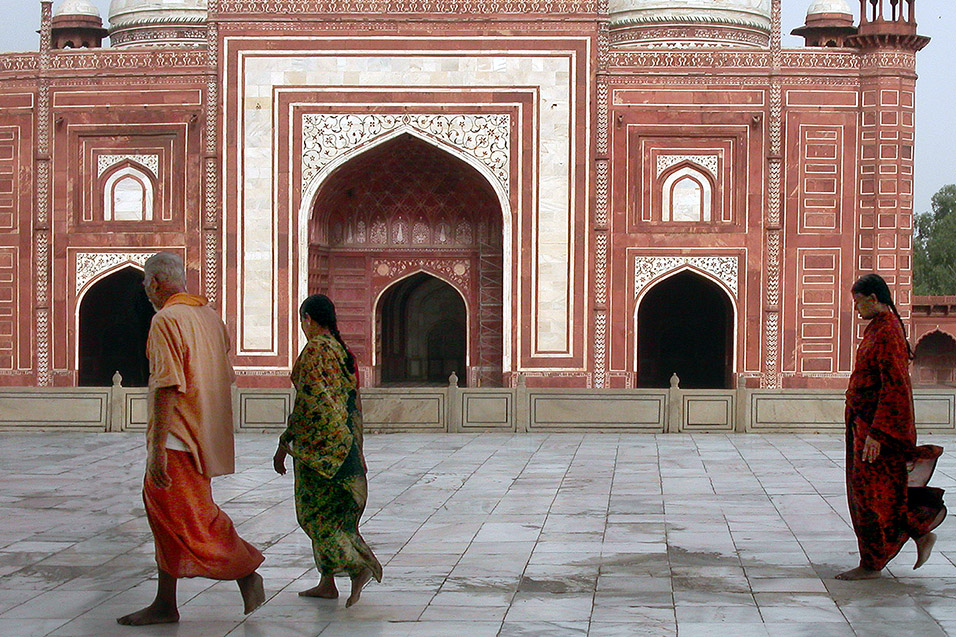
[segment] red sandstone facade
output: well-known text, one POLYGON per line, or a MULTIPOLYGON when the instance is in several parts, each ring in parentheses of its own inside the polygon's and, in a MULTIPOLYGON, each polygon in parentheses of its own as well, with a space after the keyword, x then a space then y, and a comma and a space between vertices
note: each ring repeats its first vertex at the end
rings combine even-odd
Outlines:
POLYGON ((695 351, 714 368, 691 386, 836 387, 844 384, 862 328, 847 290, 860 273, 876 270, 892 284, 904 320, 910 320, 915 54, 923 45, 912 17, 870 13, 834 48, 781 49, 778 0, 769 3, 769 30, 613 21, 603 1, 424 4, 210 0, 203 24, 168 25, 174 44, 136 43, 157 35, 143 30, 113 33, 122 48, 53 49, 51 4, 43 3, 40 52, 0 55, 0 385, 71 386, 82 382, 83 301, 100 282, 162 248, 185 256, 190 286, 217 304, 236 339, 235 364, 243 386, 284 386, 299 343, 296 306, 307 293, 326 292, 338 303, 342 332, 360 362, 364 383, 435 380, 454 370, 467 385, 513 384, 520 373, 534 386, 635 387, 659 384, 677 370, 687 380, 704 364, 684 359, 695 351), (446 335, 463 329, 463 353, 446 335), (689 345, 688 334, 707 334, 706 342, 689 345), (675 38, 691 46, 662 46, 675 38))

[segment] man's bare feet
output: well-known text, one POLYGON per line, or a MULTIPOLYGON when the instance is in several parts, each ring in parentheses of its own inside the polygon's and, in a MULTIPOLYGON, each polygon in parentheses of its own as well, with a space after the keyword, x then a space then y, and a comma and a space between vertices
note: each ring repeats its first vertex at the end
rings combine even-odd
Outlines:
POLYGON ((861 566, 836 575, 834 579, 843 580, 857 580, 876 579, 881 576, 881 571, 868 569, 861 566))
POLYGON ((937 538, 935 533, 929 532, 915 540, 917 547, 917 559, 913 569, 917 569, 924 565, 929 558, 931 554, 937 538))
POLYGON ((179 614, 176 608, 169 609, 166 605, 155 602, 147 607, 119 618, 116 620, 118 624, 128 626, 138 626, 169 623, 175 623, 179 621, 179 614))
POLYGON ((265 602, 265 596, 262 577, 256 571, 238 580, 237 581, 244 604, 244 614, 250 614, 265 602))
POLYGON ((299 592, 298 595, 304 597, 310 597, 328 599, 337 599, 339 594, 335 584, 334 576, 322 575, 317 586, 307 590, 299 592))
POLYGON ((350 607, 359 601, 362 590, 372 577, 372 573, 370 569, 366 568, 357 575, 351 578, 351 590, 350 595, 346 603, 346 608, 350 607))

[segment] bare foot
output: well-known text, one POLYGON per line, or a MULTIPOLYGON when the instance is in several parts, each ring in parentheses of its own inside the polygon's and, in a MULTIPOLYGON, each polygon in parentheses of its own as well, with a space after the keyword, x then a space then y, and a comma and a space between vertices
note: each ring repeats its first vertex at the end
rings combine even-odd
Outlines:
POLYGON ((366 568, 358 575, 352 578, 351 579, 351 592, 346 604, 346 608, 350 607, 359 601, 363 587, 369 582, 372 577, 372 573, 370 569, 366 568))
POLYGON ((170 623, 175 623, 179 621, 179 614, 176 608, 169 609, 165 605, 154 603, 149 606, 140 610, 116 619, 117 623, 121 625, 132 626, 137 626, 170 623))
POLYGON ((937 538, 935 533, 929 532, 915 540, 917 547, 917 559, 913 569, 917 569, 924 565, 929 558, 931 554, 937 538))
POLYGON ((256 571, 238 580, 237 581, 244 604, 244 614, 250 614, 265 602, 265 596, 262 577, 256 571))
POLYGON ((881 576, 881 571, 868 569, 861 566, 841 573, 835 576, 835 579, 842 580, 857 580, 876 579, 881 576))
POLYGON ((333 582, 330 587, 320 583, 319 585, 304 591, 300 591, 297 595, 304 597, 308 597, 328 599, 338 599, 339 593, 333 582))

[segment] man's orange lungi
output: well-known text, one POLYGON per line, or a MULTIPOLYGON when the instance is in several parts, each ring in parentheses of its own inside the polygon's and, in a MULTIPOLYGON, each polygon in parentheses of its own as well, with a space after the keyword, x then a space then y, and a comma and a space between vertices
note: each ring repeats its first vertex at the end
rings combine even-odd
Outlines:
POLYGON ((264 560, 262 553, 240 538, 231 520, 212 500, 211 480, 199 473, 189 452, 167 450, 167 471, 172 485, 167 489, 158 488, 147 478, 144 483, 143 496, 148 520, 154 536, 156 560, 160 569, 176 578, 189 577, 203 577, 222 580, 235 580, 251 574, 264 560))

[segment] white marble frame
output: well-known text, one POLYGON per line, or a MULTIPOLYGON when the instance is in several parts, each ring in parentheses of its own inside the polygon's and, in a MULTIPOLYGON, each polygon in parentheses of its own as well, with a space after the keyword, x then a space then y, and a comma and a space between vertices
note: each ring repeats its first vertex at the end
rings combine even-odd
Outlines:
MULTIPOLYGON (((536 164, 546 157, 551 167, 547 176, 540 169, 520 197, 531 197, 534 266, 532 274, 533 318, 531 355, 541 357, 572 357, 579 345, 573 337, 576 320, 573 312, 574 256, 580 238, 573 233, 574 209, 578 188, 590 189, 590 183, 580 185, 574 180, 577 149, 571 142, 578 127, 591 121, 590 109, 578 112, 575 87, 583 80, 589 100, 592 88, 587 78, 578 78, 575 49, 527 50, 506 53, 475 50, 443 51, 439 54, 427 49, 428 41, 447 38, 403 38, 426 48, 393 50, 253 50, 238 52, 239 95, 225 100, 238 102, 239 115, 237 123, 224 122, 224 127, 237 126, 239 139, 237 183, 225 183, 224 204, 229 210, 228 198, 238 196, 237 213, 240 218, 238 251, 246 257, 237 263, 240 284, 236 301, 239 333, 238 355, 277 355, 280 349, 273 336, 261 332, 254 340, 245 328, 261 328, 274 335, 278 327, 277 311, 259 326, 249 320, 250 300, 246 292, 257 286, 274 300, 280 281, 275 279, 274 248, 261 241, 251 250, 250 238, 275 235, 274 210, 277 205, 273 155, 278 114, 274 110, 273 97, 286 89, 333 88, 342 82, 327 79, 342 71, 328 71, 329 60, 348 65, 357 59, 365 63, 387 60, 390 65, 431 64, 437 59, 455 60, 460 75, 468 64, 486 66, 478 73, 469 70, 470 83, 462 82, 459 90, 536 87, 538 94, 532 144, 536 164), (274 67, 294 70, 298 81, 293 82, 269 70, 274 67), (532 68, 543 75, 553 72, 559 81, 547 81, 526 71, 532 68), (251 183, 245 170, 253 165, 258 175, 251 183), (551 245, 548 257, 540 248, 542 238, 551 245), (248 203, 250 193, 260 199, 256 207, 248 203), (258 271, 250 271, 248 265, 259 261, 258 271)), ((419 71, 405 76, 407 88, 445 90, 457 85, 446 77, 435 79, 419 71)), ((369 91, 392 83, 396 68, 387 74, 369 71, 369 79, 358 84, 369 91)), ((590 38, 571 36, 566 40, 584 43, 589 51, 590 38)), ((308 236, 298 237, 299 251, 307 248, 308 236)), ((224 73, 227 79, 232 75, 228 53, 224 73)), ((250 38, 226 38, 223 45, 228 48, 231 42, 250 38)), ((295 286, 304 274, 300 273, 287 283, 295 286)), ((396 38, 370 36, 369 40, 390 40, 396 38)), ((303 38, 289 37, 280 39, 293 43, 303 38)), ((516 347, 522 348, 519 334, 516 347)))
MULTIPOLYGON (((695 266, 688 261, 698 257, 686 257, 688 262, 655 276, 638 289, 635 289, 635 303, 633 311, 633 346, 632 371, 636 374, 638 370, 639 345, 638 340, 638 320, 641 304, 647 293, 662 281, 684 271, 690 271, 716 284, 728 297, 731 303, 732 313, 732 355, 731 359, 732 371, 735 375, 739 372, 738 367, 739 346, 738 341, 739 320, 738 291, 729 287, 727 283, 712 273, 695 266)), ((740 256, 729 256, 736 259, 739 269, 740 256)))

